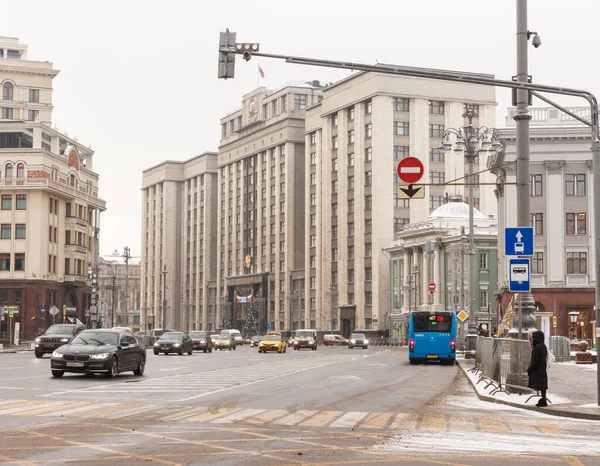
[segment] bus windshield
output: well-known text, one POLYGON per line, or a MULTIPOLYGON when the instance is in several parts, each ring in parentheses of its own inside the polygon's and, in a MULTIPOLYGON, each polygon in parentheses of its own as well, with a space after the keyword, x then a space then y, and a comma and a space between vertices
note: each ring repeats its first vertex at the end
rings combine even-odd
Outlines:
POLYGON ((447 333, 451 331, 452 318, 450 314, 444 313, 437 313, 433 314, 427 313, 413 313, 414 332, 440 332, 447 333))

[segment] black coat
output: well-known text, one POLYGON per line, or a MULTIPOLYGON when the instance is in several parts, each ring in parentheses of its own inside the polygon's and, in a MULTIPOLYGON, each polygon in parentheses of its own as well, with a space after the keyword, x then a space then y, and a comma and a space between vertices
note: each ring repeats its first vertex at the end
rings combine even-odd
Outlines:
POLYGON ((540 331, 533 332, 533 346, 530 365, 528 369, 529 382, 528 387, 537 390, 548 390, 547 361, 547 349, 544 343, 544 334, 540 331))

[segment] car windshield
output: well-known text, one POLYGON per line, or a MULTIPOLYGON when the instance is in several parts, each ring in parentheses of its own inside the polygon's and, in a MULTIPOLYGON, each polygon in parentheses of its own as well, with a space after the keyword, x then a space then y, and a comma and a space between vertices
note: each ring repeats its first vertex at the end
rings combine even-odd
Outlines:
POLYGON ((266 341, 280 341, 281 339, 281 337, 274 335, 267 335, 261 340, 266 341))
POLYGON ((296 334, 296 338, 312 338, 314 334, 313 333, 312 331, 298 331, 296 334))
POLYGON ((79 334, 75 337, 71 343, 71 345, 90 345, 94 346, 113 345, 117 345, 118 339, 118 333, 98 332, 94 332, 84 331, 79 334))
POLYGON ((221 333, 218 338, 221 339, 229 340, 231 337, 232 336, 228 333, 221 333))
POLYGON ((189 335, 192 338, 206 338, 206 332, 190 332, 189 335))
POLYGON ((60 325, 53 325, 44 333, 49 334, 73 335, 74 326, 60 325))
POLYGON ((173 332, 168 332, 163 334, 160 338, 160 340, 167 341, 178 341, 182 339, 183 335, 184 334, 173 332))
POLYGON ((251 339, 254 341, 259 341, 265 337, 258 335, 260 336, 255 336, 251 339))
POLYGON ((364 339, 365 337, 365 335, 360 333, 355 333, 357 334, 353 334, 352 333, 351 338, 356 339, 364 339))

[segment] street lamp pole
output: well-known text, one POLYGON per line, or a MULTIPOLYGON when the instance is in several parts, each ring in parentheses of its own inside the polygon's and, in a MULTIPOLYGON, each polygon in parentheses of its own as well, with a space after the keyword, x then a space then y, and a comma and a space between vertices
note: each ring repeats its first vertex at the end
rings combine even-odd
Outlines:
POLYGON ((115 291, 116 283, 117 279, 115 274, 115 270, 113 268, 113 275, 111 279, 112 287, 112 308, 111 323, 111 327, 115 327, 115 291))
POLYGON ((163 295, 162 316, 162 328, 163 330, 167 328, 166 307, 167 309, 166 287, 166 283, 167 269, 165 264, 162 274, 163 276, 163 295))
POLYGON ((125 284, 125 327, 129 327, 128 316, 128 299, 129 299, 128 266, 129 259, 131 258, 130 251, 129 247, 125 246, 124 251, 123 257, 125 260, 126 269, 125 284))

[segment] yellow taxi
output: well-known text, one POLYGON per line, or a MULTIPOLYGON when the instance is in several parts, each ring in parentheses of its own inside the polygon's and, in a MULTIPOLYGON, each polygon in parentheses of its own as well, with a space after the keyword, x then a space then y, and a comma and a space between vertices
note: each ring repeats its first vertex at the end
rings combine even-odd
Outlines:
POLYGON ((286 353, 286 348, 287 346, 284 338, 282 337, 280 332, 268 332, 260 341, 258 345, 258 352, 276 351, 279 353, 286 353))

